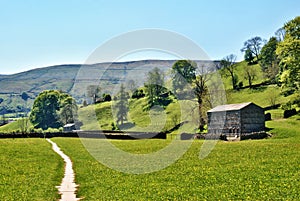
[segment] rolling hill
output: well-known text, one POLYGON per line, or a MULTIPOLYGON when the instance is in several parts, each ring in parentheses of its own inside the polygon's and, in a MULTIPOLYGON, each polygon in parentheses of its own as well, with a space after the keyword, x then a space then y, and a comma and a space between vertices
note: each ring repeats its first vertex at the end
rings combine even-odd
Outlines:
MULTIPOLYGON (((89 85, 100 85, 103 90, 103 93, 108 93, 112 94, 116 88, 121 82, 125 83, 130 80, 134 80, 136 85, 139 86, 143 85, 147 72, 156 67, 160 68, 167 75, 175 61, 176 60, 142 60, 140 61, 117 62, 113 63, 101 63, 89 65, 85 64, 60 65, 34 69, 28 71, 10 75, 0 75, 0 97, 3 101, 0 105, 0 114, 19 112, 22 112, 30 108, 36 96, 43 90, 55 89, 64 91, 73 95, 80 104, 86 94, 86 87, 89 85), (20 95, 25 92, 31 97, 25 104, 20 95)), ((218 61, 195 61, 198 66, 206 65, 209 69, 213 70, 218 61)))

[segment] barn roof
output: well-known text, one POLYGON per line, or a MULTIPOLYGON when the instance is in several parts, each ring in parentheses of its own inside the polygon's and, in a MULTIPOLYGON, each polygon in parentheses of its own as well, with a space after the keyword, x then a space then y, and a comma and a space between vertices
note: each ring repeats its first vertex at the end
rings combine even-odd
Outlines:
POLYGON ((251 102, 247 102, 245 103, 233 104, 221 105, 217 106, 214 108, 208 111, 209 112, 216 112, 229 111, 240 110, 245 107, 251 104, 254 104, 251 102))

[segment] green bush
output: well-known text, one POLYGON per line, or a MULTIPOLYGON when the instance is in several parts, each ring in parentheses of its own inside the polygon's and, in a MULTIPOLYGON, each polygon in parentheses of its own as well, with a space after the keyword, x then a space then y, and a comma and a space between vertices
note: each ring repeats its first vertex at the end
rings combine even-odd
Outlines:
POLYGON ((43 132, 48 133, 56 133, 60 132, 59 129, 55 128, 49 128, 43 132))

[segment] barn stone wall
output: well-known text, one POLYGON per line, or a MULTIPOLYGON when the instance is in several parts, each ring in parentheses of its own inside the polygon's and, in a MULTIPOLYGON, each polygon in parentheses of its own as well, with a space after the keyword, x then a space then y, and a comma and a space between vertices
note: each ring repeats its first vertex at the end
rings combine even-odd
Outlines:
POLYGON ((264 110, 261 108, 253 104, 250 105, 246 107, 241 110, 241 121, 242 133, 248 133, 264 131, 265 129, 265 119, 264 110))

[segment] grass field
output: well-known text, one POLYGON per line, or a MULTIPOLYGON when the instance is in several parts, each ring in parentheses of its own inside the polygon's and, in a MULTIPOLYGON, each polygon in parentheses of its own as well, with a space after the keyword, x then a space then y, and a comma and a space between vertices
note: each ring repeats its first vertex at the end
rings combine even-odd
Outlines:
POLYGON ((51 146, 45 139, 32 139, 26 138, 24 139, 0 139, 0 146, 0 200, 4 201, 13 200, 37 200, 41 201, 52 200, 56 200, 60 197, 55 186, 59 185, 63 176, 64 166, 64 162, 57 154, 52 151, 51 146))
MULTIPOLYGON (((299 170, 300 160, 299 156, 300 150, 300 126, 299 119, 299 115, 287 120, 273 121, 266 123, 274 135, 272 139, 258 140, 252 140, 237 142, 227 142, 219 141, 216 146, 207 158, 200 160, 198 156, 203 141, 194 141, 190 149, 185 153, 183 157, 169 167, 157 172, 139 175, 122 173, 108 168, 95 160, 82 145, 80 139, 56 138, 53 140, 73 159, 76 176, 76 182, 80 185, 78 195, 86 200, 273 200, 277 199, 282 200, 297 200, 300 196, 300 168, 299 170)), ((134 153, 146 153, 150 150, 157 150, 167 145, 171 141, 167 140, 141 140, 139 141, 112 141, 116 146, 126 151, 134 153)), ((185 140, 180 143, 188 143, 185 140)))

